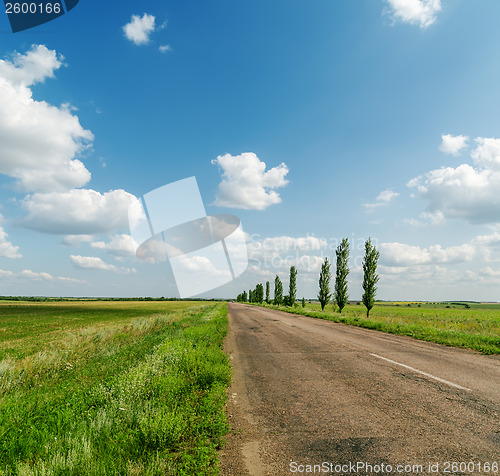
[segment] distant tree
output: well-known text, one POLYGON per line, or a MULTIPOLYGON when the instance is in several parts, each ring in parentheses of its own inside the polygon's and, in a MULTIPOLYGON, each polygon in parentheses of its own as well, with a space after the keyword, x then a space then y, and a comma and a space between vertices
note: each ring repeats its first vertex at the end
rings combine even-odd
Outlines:
POLYGON ((282 283, 278 275, 275 279, 274 292, 274 305, 280 306, 283 302, 283 288, 282 283))
POLYGON ((259 304, 262 304, 264 298, 264 294, 263 285, 259 283, 256 287, 254 292, 255 298, 255 302, 259 304))
POLYGON ((336 251, 336 267, 335 290, 335 300, 339 308, 340 314, 348 301, 348 286, 347 277, 349 273, 349 242, 347 238, 344 238, 337 248, 336 251))
POLYGON ((247 302, 248 300, 248 296, 246 291, 244 291, 242 297, 242 302, 247 302))
POLYGON ((250 289, 248 293, 248 302, 253 303, 254 301, 254 291, 250 289))
POLYGON ((363 261, 363 288, 364 292, 362 298, 363 303, 367 309, 367 318, 369 318, 369 313, 374 305, 376 292, 377 290, 376 285, 379 279, 377 272, 377 265, 380 254, 372 244, 369 238, 365 243, 365 255, 363 261))
POLYGON ((331 277, 330 270, 330 263, 327 257, 326 257, 321 267, 319 279, 319 289, 318 300, 320 301, 322 312, 325 306, 329 301, 331 296, 330 289, 329 285, 331 277))
POLYGON ((266 291, 265 300, 267 304, 270 304, 270 284, 268 280, 266 283, 266 291))
POLYGON ((305 308, 306 304, 305 298, 303 296, 302 301, 302 308, 305 308))
POLYGON ((296 299, 296 283, 297 271, 295 267, 296 266, 291 266, 290 269, 289 290, 289 295, 288 293, 290 306, 294 306, 296 299))

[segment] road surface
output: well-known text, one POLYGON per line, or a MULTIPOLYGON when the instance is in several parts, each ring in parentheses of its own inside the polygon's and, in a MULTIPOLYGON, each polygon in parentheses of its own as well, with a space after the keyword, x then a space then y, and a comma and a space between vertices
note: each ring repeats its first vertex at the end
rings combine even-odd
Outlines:
POLYGON ((495 473, 495 462, 500 466, 500 358, 384 333, 242 304, 229 303, 229 330, 225 348, 230 352, 234 371, 228 406, 229 419, 233 429, 221 454, 221 474, 225 476, 303 474, 500 474, 500 469, 495 473))

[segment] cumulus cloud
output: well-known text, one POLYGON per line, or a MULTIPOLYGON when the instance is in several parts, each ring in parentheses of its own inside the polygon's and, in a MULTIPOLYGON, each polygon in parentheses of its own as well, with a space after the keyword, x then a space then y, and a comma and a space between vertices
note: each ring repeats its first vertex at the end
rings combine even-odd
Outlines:
POLYGON ((30 194, 22 201, 22 205, 28 214, 20 223, 25 227, 46 233, 55 234, 75 235, 79 234, 88 235, 103 233, 114 233, 128 229, 128 210, 130 205, 138 201, 136 197, 123 190, 115 190, 102 194, 94 190, 82 189, 75 189, 65 192, 41 193, 30 194))
POLYGON ((467 136, 460 135, 456 136, 452 136, 451 134, 442 134, 442 141, 439 148, 442 152, 450 155, 457 156, 463 148, 467 147, 467 143, 469 139, 467 136))
POLYGON ((127 274, 134 273, 137 271, 133 268, 118 267, 112 264, 104 262, 101 258, 97 257, 74 255, 70 255, 70 258, 74 265, 79 268, 96 270, 111 271, 118 274, 127 274))
POLYGON ((482 268, 477 271, 468 271, 465 276, 468 281, 475 284, 475 285, 479 284, 483 285, 498 286, 500 283, 500 270, 496 269, 487 266, 482 268))
POLYGON ((372 203, 364 203, 362 207, 365 207, 365 211, 368 213, 372 212, 375 208, 386 206, 395 198, 399 196, 399 193, 393 191, 389 189, 386 189, 379 194, 376 199, 376 202, 372 203))
POLYGON ((218 165, 222 170, 222 180, 219 185, 215 205, 224 207, 263 210, 270 206, 281 202, 281 198, 275 189, 285 186, 288 182, 285 178, 288 172, 288 168, 283 162, 278 166, 266 171, 266 164, 253 153, 244 153, 235 157, 229 154, 217 157, 212 163, 218 165))
POLYGON ((8 237, 7 233, 4 230, 0 225, 0 257, 11 258, 11 259, 22 258, 22 256, 19 252, 19 246, 15 246, 7 239, 8 237))
MULTIPOLYGON (((437 289, 436 283, 440 284, 439 288, 441 293, 443 288, 456 285, 459 283, 463 274, 457 270, 447 266, 431 265, 415 265, 407 267, 393 267, 382 265, 378 269, 381 283, 390 288, 391 287, 395 290, 400 290, 406 288, 411 290, 410 298, 415 299, 415 290, 419 288, 425 288, 434 290, 437 289)), ((428 300, 429 297, 429 291, 426 291, 425 295, 428 300)))
POLYGON ((500 187, 500 139, 477 137, 475 141, 477 145, 470 155, 475 165, 463 164, 456 167, 444 167, 434 170, 410 180, 407 185, 411 188, 415 188, 421 197, 428 201, 427 213, 445 218, 461 218, 471 223, 500 223, 500 202, 498 198, 498 191, 500 187))
POLYGON ((394 21, 400 21, 406 23, 418 25, 422 29, 426 28, 434 23, 436 19, 437 13, 441 11, 441 0, 386 0, 386 3, 389 5, 394 21))
POLYGON ((218 276, 224 276, 228 274, 227 269, 220 269, 214 265, 213 261, 205 256, 183 254, 175 259, 178 269, 183 267, 183 271, 196 275, 196 280, 206 280, 218 276))
POLYGON ((0 173, 15 178, 23 189, 33 191, 64 190, 85 185, 90 180, 91 174, 77 157, 88 147, 93 139, 93 134, 82 127, 70 107, 64 105, 58 108, 43 101, 34 101, 30 86, 53 77, 55 71, 61 67, 62 59, 56 52, 41 45, 35 45, 25 54, 16 53, 10 60, 0 60, 0 173))
POLYGON ((141 45, 149 43, 150 39, 150 35, 155 29, 155 16, 146 13, 145 12, 141 18, 139 15, 132 15, 130 22, 123 26, 123 30, 125 35, 127 39, 131 41, 137 45, 141 45))
POLYGON ((43 45, 33 45, 31 49, 26 54, 15 53, 10 60, 0 60, 0 76, 14 86, 30 86, 39 82, 43 82, 47 78, 54 78, 54 71, 60 68, 64 59, 61 55, 59 55, 53 50, 49 50, 43 45))
POLYGON ((500 232, 496 231, 488 235, 479 235, 465 243, 454 246, 444 247, 438 244, 427 247, 423 247, 400 243, 381 243, 378 248, 381 255, 380 259, 382 264, 387 267, 405 267, 417 265, 426 265, 453 264, 467 262, 500 263, 500 232))
POLYGON ((90 242, 91 247, 102 250, 114 256, 119 257, 128 257, 136 255, 136 251, 139 245, 130 235, 124 234, 117 234, 112 237, 111 241, 107 242, 101 241, 90 242))
POLYGON ((440 245, 433 245, 429 247, 423 247, 400 243, 380 243, 379 248, 381 255, 381 262, 386 266, 390 266, 394 267, 431 264, 445 264, 458 263, 472 260, 476 253, 475 247, 470 242, 459 246, 443 247, 440 245))
POLYGON ((479 235, 468 243, 475 248, 478 259, 480 259, 486 263, 500 263, 500 233, 496 231, 494 233, 487 235, 479 235))
POLYGON ((500 170, 500 139, 479 137, 475 139, 477 146, 471 153, 471 157, 477 166, 482 168, 496 171, 500 170))

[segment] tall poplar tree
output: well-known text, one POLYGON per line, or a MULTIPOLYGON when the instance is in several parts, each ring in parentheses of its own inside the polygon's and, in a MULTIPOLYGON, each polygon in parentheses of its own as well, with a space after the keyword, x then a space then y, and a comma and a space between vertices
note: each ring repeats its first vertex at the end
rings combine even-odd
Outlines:
POLYGON ((325 306, 329 301, 331 296, 330 289, 329 285, 331 277, 330 270, 330 263, 327 257, 326 257, 321 267, 319 279, 319 289, 318 300, 320 301, 322 312, 325 306))
POLYGON ((340 314, 348 301, 348 283, 347 279, 349 272, 349 242, 347 238, 344 238, 337 248, 336 251, 336 268, 335 291, 335 300, 339 308, 340 314))
POLYGON ((280 306, 282 304, 283 300, 283 288, 282 283, 278 275, 275 279, 274 294, 274 305, 280 306))
POLYGON ((268 280, 266 283, 266 291, 265 300, 267 304, 270 304, 270 284, 268 280))
POLYGON ((296 266, 291 266, 290 269, 289 290, 289 304, 292 308, 294 306, 296 299, 296 283, 297 271, 295 267, 296 266))
POLYGON ((365 243, 365 255, 363 261, 363 270, 364 274, 363 279, 363 288, 364 292, 362 298, 363 303, 367 309, 367 318, 369 318, 369 313, 374 305, 376 292, 377 290, 376 285, 379 279, 377 272, 377 265, 380 254, 372 244, 369 238, 365 243))
POLYGON ((262 304, 264 297, 264 292, 263 285, 259 283, 256 286, 254 294, 255 294, 255 302, 259 304, 262 304))

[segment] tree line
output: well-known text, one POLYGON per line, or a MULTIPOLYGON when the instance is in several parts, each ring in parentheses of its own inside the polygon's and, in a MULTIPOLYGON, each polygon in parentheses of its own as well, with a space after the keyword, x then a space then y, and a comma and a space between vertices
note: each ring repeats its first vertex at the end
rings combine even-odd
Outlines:
MULTIPOLYGON (((319 291, 317 297, 320 303, 322 311, 330 301, 335 302, 341 313, 348 302, 348 283, 350 247, 348 239, 344 238, 336 249, 336 260, 335 281, 333 291, 329 288, 332 277, 330 268, 331 264, 327 256, 322 263, 319 278, 319 291)), ((277 274, 274 281, 274 297, 271 301, 270 292, 270 282, 266 281, 265 290, 263 284, 257 284, 255 288, 241 293, 236 298, 236 302, 247 302, 260 304, 264 303, 278 306, 282 305, 292 307, 297 305, 296 300, 297 290, 296 286, 297 270, 295 266, 291 266, 289 276, 289 287, 287 295, 283 295, 283 283, 277 274)), ((367 310, 367 318, 374 305, 379 277, 377 273, 377 267, 380 254, 372 243, 370 238, 365 243, 365 254, 363 260, 363 287, 362 301, 367 310)), ((305 307, 305 298, 302 298, 302 306, 305 307)))

